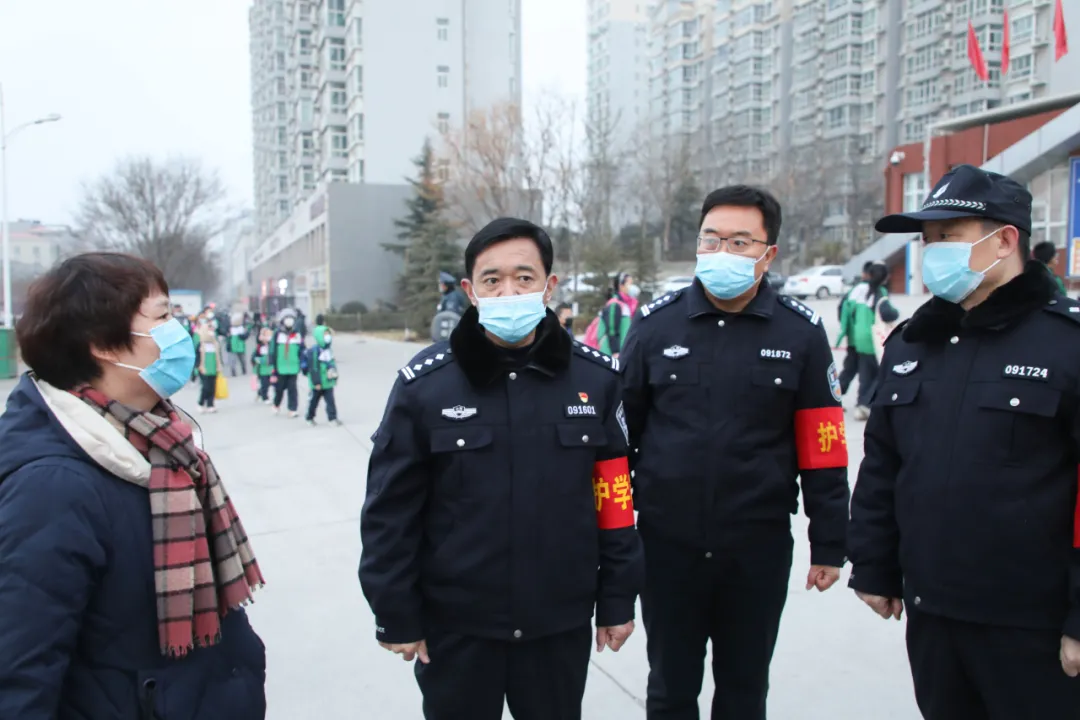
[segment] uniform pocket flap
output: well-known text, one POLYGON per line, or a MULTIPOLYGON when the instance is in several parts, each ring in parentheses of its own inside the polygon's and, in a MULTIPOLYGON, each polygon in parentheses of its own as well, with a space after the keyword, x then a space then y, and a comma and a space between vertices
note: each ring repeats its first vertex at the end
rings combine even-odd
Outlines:
POLYGON ((673 362, 669 361, 651 365, 649 369, 649 383, 655 385, 696 385, 699 381, 699 365, 689 362, 673 362))
POLYGON ((918 397, 920 382, 914 382, 886 383, 877 390, 874 400, 874 404, 882 406, 900 406, 912 404, 918 397))
POLYGON ((751 381, 753 385, 761 387, 770 387, 793 391, 798 390, 800 374, 797 367, 784 366, 790 364, 775 363, 770 365, 752 368, 751 381))
POLYGON ((604 447, 607 443, 606 434, 602 425, 595 423, 585 423, 564 423, 556 426, 560 444, 565 447, 604 447))
POLYGON ((432 453, 442 453, 466 450, 473 450, 485 447, 491 444, 493 440, 493 432, 491 427, 485 426, 462 426, 460 427, 433 429, 430 436, 432 453))
POLYGON ((1022 413, 1046 417, 1055 417, 1060 403, 1061 392, 1049 386, 1019 382, 986 383, 979 397, 979 407, 983 408, 1022 413))

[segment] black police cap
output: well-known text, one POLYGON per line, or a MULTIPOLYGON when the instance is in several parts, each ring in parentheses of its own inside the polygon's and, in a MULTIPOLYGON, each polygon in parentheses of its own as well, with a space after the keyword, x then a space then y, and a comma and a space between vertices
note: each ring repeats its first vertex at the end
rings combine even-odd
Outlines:
POLYGON ((968 217, 977 217, 1012 225, 1030 234, 1032 197, 1024 187, 1007 176, 982 170, 970 165, 961 165, 954 168, 942 177, 919 211, 889 215, 882 218, 875 225, 876 231, 884 233, 920 233, 925 221, 937 221, 968 217))

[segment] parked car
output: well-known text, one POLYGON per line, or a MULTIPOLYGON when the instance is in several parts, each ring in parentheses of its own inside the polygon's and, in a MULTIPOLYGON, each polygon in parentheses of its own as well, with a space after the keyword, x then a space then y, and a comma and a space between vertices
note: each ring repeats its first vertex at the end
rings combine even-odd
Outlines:
POLYGON ((673 292, 682 289, 691 285, 694 279, 694 276, 675 276, 663 281, 660 285, 657 295, 661 295, 673 292))
POLYGON ((784 293, 800 299, 805 299, 812 296, 820 299, 843 295, 845 291, 845 285, 842 272, 842 266, 834 265, 822 265, 809 268, 788 278, 784 286, 784 293))

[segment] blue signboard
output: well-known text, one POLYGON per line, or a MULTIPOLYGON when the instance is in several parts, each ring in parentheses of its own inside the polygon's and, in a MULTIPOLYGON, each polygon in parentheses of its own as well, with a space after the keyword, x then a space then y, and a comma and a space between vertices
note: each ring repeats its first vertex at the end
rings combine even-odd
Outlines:
POLYGON ((1069 278, 1080 278, 1080 157, 1073 157, 1070 161, 1070 178, 1068 227, 1068 261, 1067 274, 1069 278))

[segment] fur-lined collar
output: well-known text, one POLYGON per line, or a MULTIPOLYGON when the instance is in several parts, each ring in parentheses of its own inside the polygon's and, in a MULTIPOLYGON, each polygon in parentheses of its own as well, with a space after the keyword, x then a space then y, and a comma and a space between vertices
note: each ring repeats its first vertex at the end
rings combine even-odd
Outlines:
POLYGON ((989 295, 984 301, 966 313, 960 305, 935 298, 923 305, 906 325, 903 331, 903 338, 909 342, 939 342, 947 339, 962 330, 1000 331, 1007 329, 1032 312, 1046 305, 1058 291, 1042 263, 1032 261, 1027 263, 1024 272, 989 295))
MULTIPOLYGON (((450 336, 450 345, 456 361, 462 368, 471 385, 478 388, 487 386, 504 373, 507 365, 513 362, 511 351, 498 347, 489 339, 480 325, 478 313, 475 307, 469 307, 450 336)), ((537 370, 546 375, 551 376, 563 371, 569 366, 572 349, 572 339, 559 323, 556 315, 550 309, 537 328, 536 341, 524 353, 519 363, 521 367, 537 370)))

